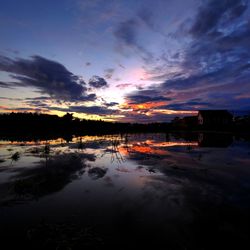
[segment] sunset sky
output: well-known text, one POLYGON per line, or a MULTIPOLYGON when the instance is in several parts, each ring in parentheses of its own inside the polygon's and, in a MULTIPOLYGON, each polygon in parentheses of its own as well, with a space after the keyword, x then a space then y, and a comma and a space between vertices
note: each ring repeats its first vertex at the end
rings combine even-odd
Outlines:
POLYGON ((249 2, 244 0, 67 0, 7 0, 0 3, 0 112, 28 111, 62 115, 71 111, 76 117, 114 121, 135 122, 170 121, 173 117, 194 114, 200 109, 250 110, 250 11, 249 2))

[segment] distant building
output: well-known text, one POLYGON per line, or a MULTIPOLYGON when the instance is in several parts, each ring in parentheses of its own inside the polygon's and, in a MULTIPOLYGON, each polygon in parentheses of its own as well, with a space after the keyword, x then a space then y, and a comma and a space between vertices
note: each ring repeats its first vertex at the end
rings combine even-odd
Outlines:
POLYGON ((184 117, 183 119, 184 123, 188 126, 186 127, 195 128, 193 127, 197 126, 197 116, 186 116, 188 117, 184 117))
POLYGON ((224 127, 231 125, 233 117, 231 113, 226 110, 200 110, 198 114, 198 125, 209 127, 221 127, 226 126, 224 127))

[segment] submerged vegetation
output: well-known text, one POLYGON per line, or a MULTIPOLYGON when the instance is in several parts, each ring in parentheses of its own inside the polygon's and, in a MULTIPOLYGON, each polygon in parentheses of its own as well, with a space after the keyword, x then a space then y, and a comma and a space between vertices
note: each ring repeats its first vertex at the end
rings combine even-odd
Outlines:
POLYGON ((14 161, 18 161, 20 157, 20 153, 19 152, 15 152, 11 157, 12 163, 14 161))

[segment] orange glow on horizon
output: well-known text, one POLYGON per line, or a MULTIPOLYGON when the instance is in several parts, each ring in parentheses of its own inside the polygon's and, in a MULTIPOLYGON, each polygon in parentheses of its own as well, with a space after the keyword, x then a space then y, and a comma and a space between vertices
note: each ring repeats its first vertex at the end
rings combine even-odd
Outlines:
POLYGON ((151 140, 147 140, 146 143, 150 145, 152 145, 158 147, 165 147, 182 146, 198 146, 198 142, 194 141, 190 142, 184 142, 174 141, 170 142, 172 141, 164 142, 156 142, 151 140))
POLYGON ((154 113, 170 114, 177 114, 175 115, 182 114, 190 114, 197 115, 198 113, 198 111, 194 111, 182 110, 173 110, 163 109, 159 109, 157 110, 153 110, 154 113))
POLYGON ((128 109, 133 109, 134 111, 146 109, 150 109, 158 107, 165 105, 166 105, 166 102, 164 101, 161 101, 157 102, 148 102, 137 104, 128 104, 126 103, 120 107, 128 109))

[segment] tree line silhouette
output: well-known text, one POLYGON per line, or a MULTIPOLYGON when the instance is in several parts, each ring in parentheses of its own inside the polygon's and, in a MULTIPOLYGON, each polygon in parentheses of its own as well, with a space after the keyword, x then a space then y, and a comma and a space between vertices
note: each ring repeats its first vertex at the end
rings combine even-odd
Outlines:
POLYGON ((162 132, 166 131, 166 127, 168 127, 169 123, 152 123, 148 124, 130 123, 112 122, 108 122, 101 120, 93 120, 81 119, 73 117, 74 114, 68 113, 61 117, 56 115, 52 115, 36 113, 16 113, 12 113, 4 114, 0 114, 0 135, 3 139, 4 136, 8 137, 12 135, 17 136, 19 135, 29 137, 41 136, 45 139, 47 135, 50 138, 56 138, 63 135, 97 135, 108 134, 123 133, 146 132, 162 132))
MULTIPOLYGON (((54 115, 35 113, 13 113, 0 114, 0 135, 2 139, 12 137, 10 136, 33 139, 37 137, 40 138, 57 138, 60 136, 65 138, 70 137, 73 135, 92 135, 115 134, 158 132, 181 131, 195 131, 204 130, 204 127, 196 125, 196 117, 175 118, 170 123, 162 123, 158 122, 145 124, 136 123, 109 122, 101 120, 90 120, 75 118, 70 112, 61 117, 54 115)), ((221 131, 250 132, 250 116, 245 116, 241 117, 235 117, 231 125, 229 126, 220 128, 221 131)), ((206 126, 205 130, 210 130, 206 126)))

